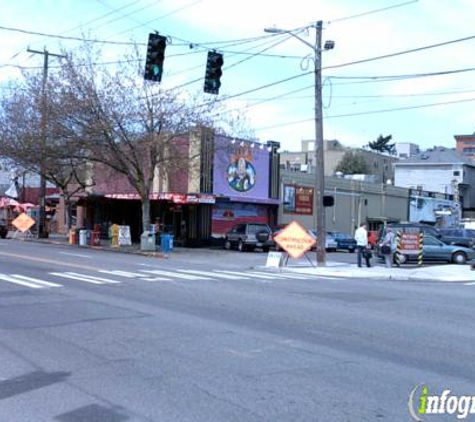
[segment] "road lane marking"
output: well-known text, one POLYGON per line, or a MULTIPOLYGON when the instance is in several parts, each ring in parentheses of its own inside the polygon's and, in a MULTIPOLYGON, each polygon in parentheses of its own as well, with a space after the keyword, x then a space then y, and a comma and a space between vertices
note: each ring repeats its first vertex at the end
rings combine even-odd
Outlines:
POLYGON ((98 272, 108 274, 115 275, 127 278, 136 278, 145 277, 145 275, 137 273, 127 272, 129 271, 113 270, 101 270, 98 272))
POLYGON ((23 280, 30 281, 37 284, 46 286, 51 287, 62 287, 62 285, 60 284, 54 283, 47 281, 40 280, 35 278, 25 276, 17 274, 12 274, 13 277, 19 278, 23 280))
POLYGON ((27 255, 11 253, 4 252, 0 252, 0 256, 5 256, 18 259, 38 262, 45 263, 53 264, 56 266, 60 265, 61 266, 76 268, 83 270, 91 270, 96 271, 100 270, 100 268, 84 265, 86 264, 67 263, 52 259, 33 257, 27 255))
POLYGON ((235 280, 242 279, 249 280, 250 278, 251 277, 239 276, 235 275, 217 274, 212 273, 204 271, 194 270, 179 270, 177 271, 193 274, 208 276, 221 278, 226 279, 235 280))
POLYGON ((123 276, 122 277, 138 279, 148 281, 170 281, 172 280, 168 278, 156 277, 149 277, 145 274, 128 272, 124 271, 116 270, 102 270, 98 272, 119 276, 123 276))
POLYGON ((75 273, 56 273, 52 272, 48 274, 50 274, 54 276, 81 281, 87 282, 93 284, 106 284, 106 282, 101 281, 97 280, 89 279, 79 275, 77 276, 73 274, 75 273))
MULTIPOLYGON (((241 276, 244 274, 242 272, 229 271, 225 270, 214 270, 214 272, 228 274, 241 276)), ((251 276, 255 278, 264 279, 268 280, 272 278, 272 277, 260 275, 258 274, 250 274, 247 271, 245 274, 249 274, 249 276, 251 276)))
POLYGON ((30 282, 19 280, 5 274, 0 274, 0 279, 5 281, 24 286, 32 288, 36 288, 38 289, 45 288, 45 286, 37 285, 39 284, 34 284, 30 282))
POLYGON ((140 270, 141 272, 154 274, 166 276, 176 278, 190 280, 211 280, 211 278, 202 276, 191 275, 174 272, 169 271, 155 270, 140 270))
POLYGON ((89 255, 76 253, 64 252, 59 252, 59 254, 63 254, 63 255, 79 257, 84 258, 90 258, 93 256, 89 255))

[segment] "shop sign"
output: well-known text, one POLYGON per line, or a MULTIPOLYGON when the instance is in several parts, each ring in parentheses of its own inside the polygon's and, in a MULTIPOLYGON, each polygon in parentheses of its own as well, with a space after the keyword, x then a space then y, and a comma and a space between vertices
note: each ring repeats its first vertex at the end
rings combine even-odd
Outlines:
POLYGON ((284 185, 284 198, 283 209, 285 213, 297 214, 304 215, 312 215, 313 211, 313 201, 314 189, 310 187, 299 186, 295 185, 284 185))

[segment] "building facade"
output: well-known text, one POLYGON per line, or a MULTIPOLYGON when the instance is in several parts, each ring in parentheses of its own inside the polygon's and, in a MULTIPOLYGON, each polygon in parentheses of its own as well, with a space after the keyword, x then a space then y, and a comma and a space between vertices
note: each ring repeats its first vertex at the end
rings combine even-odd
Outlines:
POLYGON ((471 161, 475 162, 475 134, 471 135, 455 135, 454 137, 456 141, 456 150, 460 152, 471 161))
MULTIPOLYGON (((329 231, 340 231, 352 234, 361 222, 368 223, 370 230, 377 230, 382 223, 389 222, 409 221, 409 193, 408 189, 399 188, 388 184, 372 183, 329 176, 325 178, 325 195, 334 196, 334 206, 325 208, 325 228, 329 231)), ((281 170, 281 203, 278 220, 280 224, 287 224, 295 220, 307 228, 315 228, 315 208, 314 199, 315 175, 299 172, 281 170)))
POLYGON ((471 216, 475 210, 475 163, 472 162, 465 156, 461 152, 443 147, 435 147, 422 152, 418 155, 399 162, 395 166, 395 185, 419 191, 426 191, 444 194, 453 195, 455 201, 459 201, 463 216, 467 218, 471 216))

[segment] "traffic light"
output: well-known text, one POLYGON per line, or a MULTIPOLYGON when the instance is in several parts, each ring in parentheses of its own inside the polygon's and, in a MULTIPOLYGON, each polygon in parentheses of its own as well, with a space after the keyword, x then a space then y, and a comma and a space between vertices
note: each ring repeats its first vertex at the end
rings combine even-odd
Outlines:
POLYGON ((161 82, 163 72, 163 68, 164 56, 166 45, 166 36, 161 36, 155 33, 150 33, 148 42, 147 51, 145 70, 144 79, 153 81, 157 82, 161 82))
POLYGON ((325 207, 329 207, 334 206, 334 197, 329 195, 330 196, 323 196, 323 206, 325 207))
POLYGON ((218 94, 221 85, 220 78, 222 74, 221 68, 224 62, 222 54, 214 52, 208 52, 206 70, 204 85, 204 92, 212 94, 218 94))

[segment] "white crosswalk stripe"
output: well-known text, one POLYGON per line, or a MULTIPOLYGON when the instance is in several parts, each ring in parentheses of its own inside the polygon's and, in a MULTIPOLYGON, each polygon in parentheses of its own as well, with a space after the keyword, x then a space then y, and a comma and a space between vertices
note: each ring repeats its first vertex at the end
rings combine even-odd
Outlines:
POLYGON ((309 278, 300 274, 299 274, 277 273, 272 272, 272 273, 261 272, 253 271, 247 271, 246 274, 250 274, 258 276, 264 276, 268 279, 274 279, 272 278, 283 279, 294 279, 305 280, 309 278))
POLYGON ((243 272, 230 271, 226 270, 213 270, 216 272, 226 274, 236 275, 241 276, 244 274, 248 274, 252 278, 265 279, 267 280, 272 279, 272 275, 270 273, 269 276, 265 275, 255 274, 251 274, 247 272, 243 273, 243 272))
POLYGON ((72 272, 58 273, 52 272, 48 273, 54 276, 71 279, 75 280, 82 281, 93 284, 119 284, 120 281, 113 280, 100 277, 94 277, 72 272))
POLYGON ((219 278, 223 279, 236 280, 248 280, 252 278, 248 277, 247 277, 242 274, 240 275, 236 275, 218 274, 210 273, 209 271, 189 270, 178 270, 178 271, 186 273, 201 275, 219 278))
POLYGON ((32 282, 36 284, 42 285, 46 287, 62 287, 62 285, 60 284, 55 283, 47 281, 40 280, 35 278, 25 276, 17 274, 13 274, 12 276, 24 280, 32 282))
POLYGON ((12 283, 32 288, 37 289, 45 288, 47 286, 37 284, 31 281, 32 280, 29 281, 18 279, 12 275, 0 274, 0 280, 3 280, 12 283))
POLYGON ((183 279, 190 280, 210 280, 212 279, 208 277, 195 275, 179 273, 175 272, 159 270, 140 270, 141 272, 153 274, 162 275, 168 277, 183 279))

